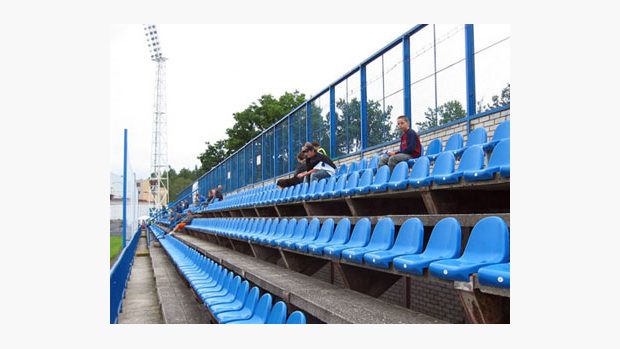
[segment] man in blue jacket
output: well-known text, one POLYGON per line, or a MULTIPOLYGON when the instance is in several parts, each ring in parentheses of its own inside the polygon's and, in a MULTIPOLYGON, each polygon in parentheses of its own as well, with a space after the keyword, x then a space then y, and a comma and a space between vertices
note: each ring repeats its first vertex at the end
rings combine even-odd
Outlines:
POLYGON ((379 167, 387 164, 390 168, 390 172, 393 170, 397 163, 408 160, 412 158, 418 158, 421 154, 421 144, 417 133, 410 128, 408 118, 404 115, 402 115, 397 118, 397 122, 398 128, 404 133, 401 135, 400 150, 398 151, 391 151, 387 153, 388 157, 382 157, 379 163, 379 167))

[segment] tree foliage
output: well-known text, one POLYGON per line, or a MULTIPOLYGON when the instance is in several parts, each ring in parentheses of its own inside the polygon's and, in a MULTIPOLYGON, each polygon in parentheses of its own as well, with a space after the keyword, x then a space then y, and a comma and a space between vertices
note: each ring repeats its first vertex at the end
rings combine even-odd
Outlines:
POLYGON ((420 131, 441 125, 446 124, 452 121, 465 117, 466 113, 461 103, 457 100, 451 100, 435 108, 427 108, 427 110, 424 114, 425 118, 424 122, 417 122, 416 124, 420 131))

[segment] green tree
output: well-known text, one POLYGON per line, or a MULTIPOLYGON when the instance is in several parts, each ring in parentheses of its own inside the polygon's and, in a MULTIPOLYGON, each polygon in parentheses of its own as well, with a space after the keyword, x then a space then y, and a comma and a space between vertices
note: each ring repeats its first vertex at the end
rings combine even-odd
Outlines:
POLYGON ((425 113, 425 121, 421 122, 417 122, 416 124, 420 130, 428 129, 434 127, 441 125, 446 124, 452 121, 457 120, 466 116, 466 112, 460 102, 456 100, 451 100, 434 109, 429 107, 425 113))
POLYGON ((204 142, 207 146, 206 150, 198 156, 198 159, 201 163, 200 172, 206 172, 226 158, 228 152, 225 146, 225 140, 219 140, 212 144, 209 142, 204 142))
POLYGON ((507 83, 506 87, 504 87, 499 95, 492 95, 490 103, 484 104, 484 99, 477 101, 477 113, 479 113, 497 108, 506 105, 510 105, 510 83, 507 83))

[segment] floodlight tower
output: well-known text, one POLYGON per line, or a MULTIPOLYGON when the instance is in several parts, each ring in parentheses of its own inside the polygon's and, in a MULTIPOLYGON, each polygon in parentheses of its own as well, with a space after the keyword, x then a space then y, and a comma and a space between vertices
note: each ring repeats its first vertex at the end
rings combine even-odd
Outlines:
POLYGON ((156 62, 156 79, 153 120, 152 129, 151 178, 150 176, 151 200, 151 207, 160 208, 168 203, 169 194, 168 175, 167 134, 165 80, 165 63, 166 59, 161 52, 161 47, 159 42, 157 30, 155 25, 144 24, 145 34, 150 52, 151 61, 156 62))

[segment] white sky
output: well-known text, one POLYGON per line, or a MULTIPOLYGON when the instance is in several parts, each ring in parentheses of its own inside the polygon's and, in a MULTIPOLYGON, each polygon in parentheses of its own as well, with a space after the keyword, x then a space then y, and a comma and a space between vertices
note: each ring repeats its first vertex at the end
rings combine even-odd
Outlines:
MULTIPOLYGON (((168 159, 171 166, 178 171, 183 167, 192 169, 200 163, 196 158, 205 148, 205 141, 213 142, 225 137, 225 129, 233 125, 233 113, 244 109, 262 95, 270 93, 276 97, 287 91, 299 90, 307 96, 314 95, 414 25, 411 24, 391 25, 158 25, 159 39, 167 64, 168 159)), ((139 179, 148 176, 150 167, 151 136, 155 71, 155 63, 151 62, 142 24, 132 25, 111 25, 110 65, 110 163, 112 173, 122 173, 123 157, 123 129, 127 127, 129 135, 129 159, 139 179)))

